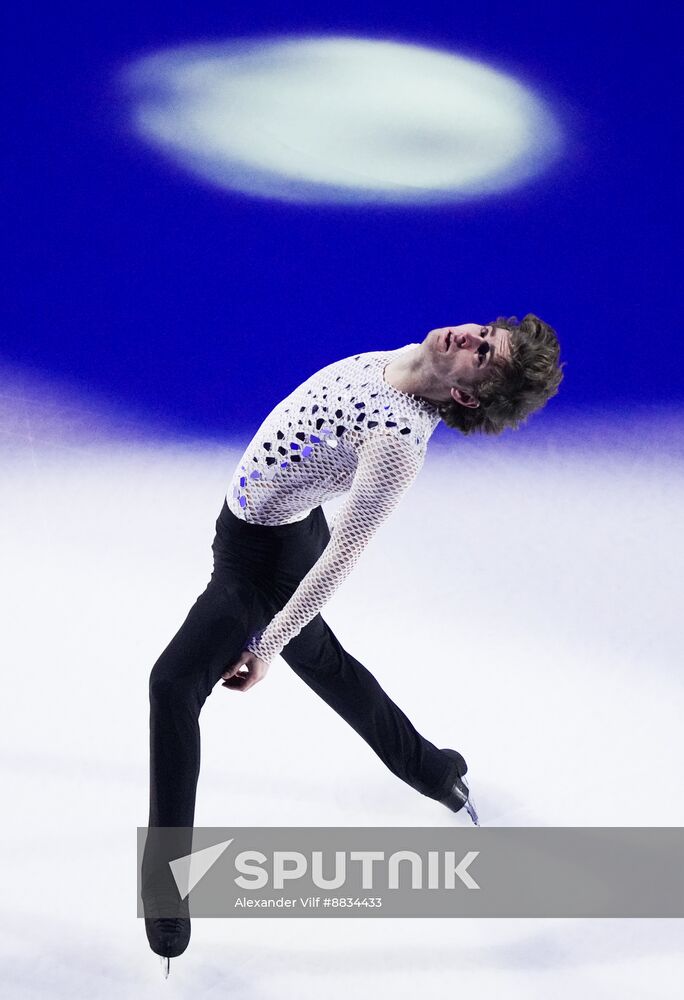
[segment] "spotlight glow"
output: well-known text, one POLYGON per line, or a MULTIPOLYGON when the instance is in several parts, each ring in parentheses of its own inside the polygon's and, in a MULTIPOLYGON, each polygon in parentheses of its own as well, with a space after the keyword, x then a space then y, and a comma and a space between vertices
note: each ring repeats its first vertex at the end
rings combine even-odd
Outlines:
POLYGON ((145 56, 126 67, 121 79, 132 102, 131 119, 135 132, 195 174, 223 188, 286 201, 311 202, 412 202, 456 201, 508 189, 541 172, 562 150, 561 128, 543 101, 514 78, 473 59, 419 45, 348 37, 277 37, 184 46, 145 56))

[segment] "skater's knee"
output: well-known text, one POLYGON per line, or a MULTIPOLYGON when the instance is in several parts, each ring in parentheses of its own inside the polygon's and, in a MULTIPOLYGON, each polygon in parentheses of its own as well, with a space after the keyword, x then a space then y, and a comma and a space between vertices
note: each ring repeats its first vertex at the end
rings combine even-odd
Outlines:
POLYGON ((149 679, 149 696, 152 703, 170 703, 187 702, 194 692, 194 684, 183 674, 168 667, 162 663, 158 662, 151 671, 149 679))

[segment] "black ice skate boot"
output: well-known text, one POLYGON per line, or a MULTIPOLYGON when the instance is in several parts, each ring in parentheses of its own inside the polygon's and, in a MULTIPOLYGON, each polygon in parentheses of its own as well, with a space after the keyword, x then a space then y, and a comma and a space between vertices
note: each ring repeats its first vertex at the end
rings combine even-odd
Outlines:
POLYGON ((164 887, 149 885, 141 891, 145 916, 145 927, 148 941, 152 950, 161 957, 163 975, 168 978, 171 957, 179 957, 188 947, 191 931, 191 924, 189 913, 188 899, 179 900, 177 891, 164 887))
POLYGON ((467 765, 462 755, 452 749, 445 748, 441 751, 453 759, 456 763, 455 772, 452 779, 452 785, 447 795, 438 800, 454 812, 459 812, 464 806, 474 825, 480 826, 479 821, 468 787, 463 778, 467 771, 467 765))

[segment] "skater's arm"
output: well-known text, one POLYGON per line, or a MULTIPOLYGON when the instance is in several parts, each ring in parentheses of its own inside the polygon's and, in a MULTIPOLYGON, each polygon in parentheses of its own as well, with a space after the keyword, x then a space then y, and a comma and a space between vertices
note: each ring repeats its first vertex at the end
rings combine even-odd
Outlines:
POLYGON ((396 507, 422 467, 425 454, 401 439, 380 432, 369 436, 361 447, 358 464, 350 490, 338 510, 329 542, 318 560, 304 577, 288 602, 263 631, 248 642, 246 648, 268 663, 281 652, 285 645, 304 628, 328 601, 355 565, 368 542, 380 525, 396 507))

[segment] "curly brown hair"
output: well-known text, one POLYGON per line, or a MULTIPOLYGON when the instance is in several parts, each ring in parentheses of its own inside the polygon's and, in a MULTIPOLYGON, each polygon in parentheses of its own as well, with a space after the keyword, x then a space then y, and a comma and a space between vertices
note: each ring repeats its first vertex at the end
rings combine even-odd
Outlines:
POLYGON ((474 433, 499 434, 506 428, 516 429, 534 412, 544 406, 548 399, 556 395, 563 377, 564 362, 559 363, 560 347, 555 330, 532 313, 528 313, 519 323, 516 317, 499 317, 489 325, 510 330, 510 358, 494 358, 487 368, 487 374, 473 391, 479 401, 479 407, 466 407, 453 400, 438 404, 441 418, 449 427, 456 428, 464 434, 474 433))

